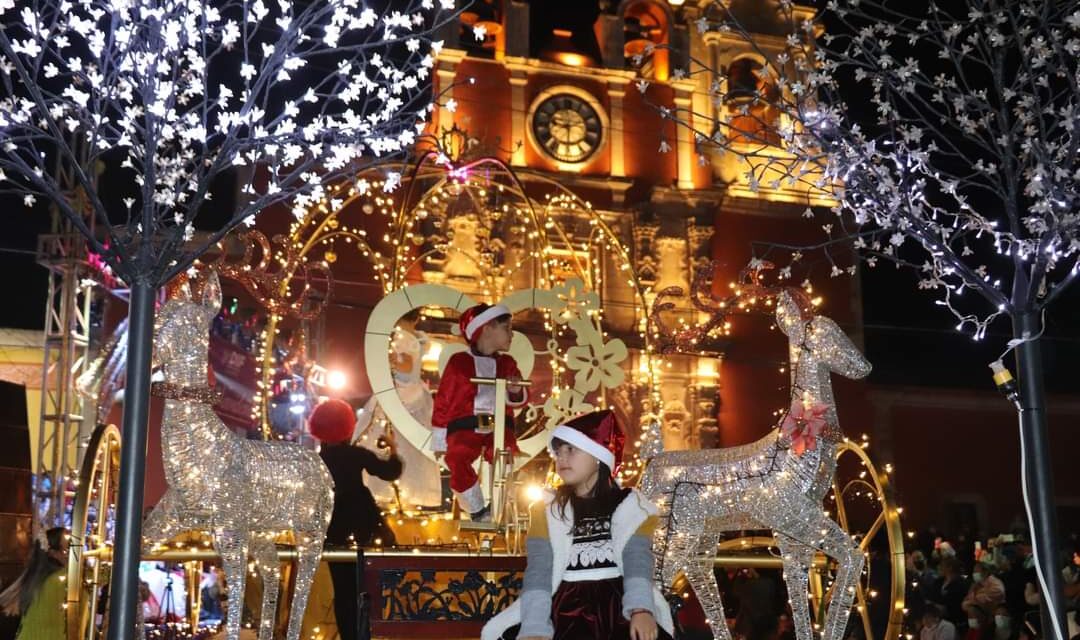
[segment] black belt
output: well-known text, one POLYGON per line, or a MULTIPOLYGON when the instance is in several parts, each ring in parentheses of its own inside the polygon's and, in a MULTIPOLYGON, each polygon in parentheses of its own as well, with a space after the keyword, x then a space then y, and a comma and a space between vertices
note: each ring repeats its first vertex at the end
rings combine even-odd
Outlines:
MULTIPOLYGON (((488 414, 478 415, 467 416, 450 421, 447 426, 447 435, 456 431, 466 430, 491 431, 495 428, 495 416, 488 414)), ((507 429, 512 433, 513 427, 513 417, 507 414, 505 424, 507 429)))

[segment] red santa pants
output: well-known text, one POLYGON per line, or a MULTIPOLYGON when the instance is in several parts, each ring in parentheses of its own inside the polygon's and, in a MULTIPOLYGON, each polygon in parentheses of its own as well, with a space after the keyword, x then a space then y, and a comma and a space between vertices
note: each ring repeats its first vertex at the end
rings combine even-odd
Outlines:
MULTIPOLYGON (((491 463, 494 449, 494 433, 479 434, 473 429, 461 429, 449 433, 447 437, 447 450, 445 456, 445 462, 450 471, 450 486, 455 492, 463 493, 474 487, 478 481, 478 476, 472 465, 483 452, 486 461, 491 463)), ((518 450, 513 432, 508 429, 505 442, 507 448, 514 452, 518 450)))

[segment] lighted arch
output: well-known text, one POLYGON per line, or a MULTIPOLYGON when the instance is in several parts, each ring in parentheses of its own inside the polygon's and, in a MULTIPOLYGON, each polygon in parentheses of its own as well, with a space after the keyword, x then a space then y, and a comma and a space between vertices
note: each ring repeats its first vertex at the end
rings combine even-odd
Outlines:
MULTIPOLYGON (((517 172, 499 159, 488 157, 452 164, 436 151, 429 151, 411 165, 385 165, 331 191, 324 202, 309 208, 307 216, 293 225, 290 242, 301 249, 297 254, 306 260, 317 260, 326 256, 315 251, 317 247, 331 248, 344 241, 354 244, 376 268, 376 277, 388 299, 400 300, 386 304, 400 305, 401 290, 415 291, 408 281, 410 271, 440 249, 418 250, 417 206, 432 194, 453 193, 481 214, 485 204, 476 196, 485 184, 514 204, 507 213, 514 227, 520 227, 529 242, 516 268, 532 263, 534 280, 523 290, 550 289, 558 282, 552 266, 557 262, 582 281, 587 290, 599 291, 599 273, 591 264, 596 246, 605 246, 618 264, 617 273, 632 292, 636 322, 642 331, 643 355, 651 363, 653 337, 648 321, 649 300, 633 266, 629 252, 598 212, 558 182, 540 174, 517 172), (385 200, 376 214, 389 223, 385 238, 370 235, 345 223, 340 214, 361 202, 369 202, 377 195, 385 200), (553 212, 569 212, 588 221, 587 237, 574 241, 553 212), (394 199, 382 195, 382 183, 390 173, 401 177, 394 199), (550 205, 528 196, 525 182, 551 196, 550 205), (573 250, 561 253, 560 246, 573 250)), ((472 299, 459 292, 439 294, 444 297, 457 295, 453 300, 439 298, 438 306, 459 310, 472 299)), ((511 300, 522 292, 508 285, 506 290, 493 289, 482 297, 486 300, 511 300)), ((268 389, 272 361, 271 341, 264 342, 263 389, 268 389)), ((654 408, 658 401, 658 381, 650 366, 648 373, 654 408)), ((408 438, 415 444, 422 445, 426 434, 409 427, 408 438)), ((376 389, 393 405, 384 385, 376 389)), ((599 315, 590 320, 601 329, 599 315)), ((549 322, 553 338, 558 327, 549 322)), ((385 346, 375 351, 385 356, 385 346)), ((454 215, 471 209, 454 210, 454 215)), ((376 370, 369 367, 369 377, 376 370)), ((454 216, 444 212, 447 219, 454 216)))

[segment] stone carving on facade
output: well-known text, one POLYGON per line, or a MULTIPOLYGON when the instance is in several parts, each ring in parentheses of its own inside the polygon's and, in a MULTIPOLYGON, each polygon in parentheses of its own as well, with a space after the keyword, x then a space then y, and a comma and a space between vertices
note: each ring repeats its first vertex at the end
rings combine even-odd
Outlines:
POLYGON ((666 237, 656 239, 655 244, 659 267, 655 289, 659 291, 669 287, 680 287, 684 292, 689 291, 689 277, 688 242, 686 238, 666 237))
POLYGON ((502 263, 506 247, 497 231, 493 233, 490 227, 482 223, 479 214, 466 212, 447 219, 444 224, 445 238, 433 238, 440 249, 439 255, 430 256, 426 259, 425 280, 429 282, 445 283, 470 293, 483 288, 483 284, 493 287, 500 292, 506 282, 502 263))
POLYGON ((639 221, 633 228, 634 247, 639 279, 644 286, 653 286, 654 290, 658 275, 659 267, 655 250, 655 244, 656 236, 659 230, 659 224, 639 221))
POLYGON ((710 220, 704 220, 689 218, 687 222, 687 234, 689 242, 690 263, 689 271, 694 272, 699 268, 708 264, 712 259, 712 238, 716 229, 710 220))
POLYGON ((720 446, 719 437, 718 405, 719 401, 719 387, 714 384, 700 384, 692 390, 696 426, 695 435, 698 448, 714 448, 720 446))
POLYGON ((698 447, 698 441, 695 431, 695 424, 692 416, 682 399, 675 397, 670 397, 664 400, 662 415, 663 435, 665 450, 680 450, 694 449, 698 447))

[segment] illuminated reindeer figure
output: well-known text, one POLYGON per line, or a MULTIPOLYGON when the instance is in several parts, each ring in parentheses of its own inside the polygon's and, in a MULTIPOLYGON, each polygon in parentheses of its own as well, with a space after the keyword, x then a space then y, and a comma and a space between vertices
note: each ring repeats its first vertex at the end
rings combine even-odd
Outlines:
POLYGON ((841 439, 829 374, 836 373, 849 378, 862 378, 870 373, 870 365, 833 320, 804 311, 811 305, 800 305, 800 292, 784 291, 775 296, 777 324, 790 340, 791 408, 780 425, 761 440, 744 446, 709 450, 663 452, 656 422, 651 427, 652 456, 638 486, 641 491, 659 505, 662 521, 654 539, 660 581, 671 586, 678 572, 683 571, 701 603, 715 638, 731 640, 712 567, 719 539, 722 533, 747 529, 772 529, 780 549, 798 640, 813 640, 807 594, 809 570, 816 550, 834 558, 839 565, 821 640, 842 640, 864 557, 857 543, 823 511, 823 500, 834 480, 836 445, 841 439))
POLYGON ((166 398, 162 427, 162 446, 168 490, 145 521, 144 545, 165 540, 185 530, 204 529, 211 531, 214 548, 220 554, 229 588, 227 638, 238 640, 243 608, 247 557, 249 552, 255 558, 264 586, 259 640, 270 640, 273 635, 279 586, 280 566, 274 540, 281 531, 294 531, 298 560, 296 584, 289 620, 288 640, 298 640, 314 574, 318 564, 333 505, 333 480, 316 452, 291 443, 248 441, 231 432, 213 411, 214 393, 207 385, 209 328, 221 305, 221 293, 217 275, 212 273, 203 289, 201 301, 193 301, 184 288, 178 297, 167 302, 159 311, 154 346, 156 362, 162 365, 165 381, 154 385, 155 394, 166 398))

